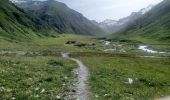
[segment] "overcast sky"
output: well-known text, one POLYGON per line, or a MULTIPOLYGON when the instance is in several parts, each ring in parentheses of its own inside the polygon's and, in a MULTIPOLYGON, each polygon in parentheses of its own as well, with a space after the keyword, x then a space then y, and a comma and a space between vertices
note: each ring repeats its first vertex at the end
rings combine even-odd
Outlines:
POLYGON ((121 18, 125 17, 131 14, 131 12, 135 12, 141 10, 139 9, 145 8, 150 5, 152 4, 156 4, 162 1, 163 0, 56 0, 65 3, 71 8, 81 13, 86 17, 92 20, 101 21, 105 20, 106 19, 112 19, 117 20, 121 18))

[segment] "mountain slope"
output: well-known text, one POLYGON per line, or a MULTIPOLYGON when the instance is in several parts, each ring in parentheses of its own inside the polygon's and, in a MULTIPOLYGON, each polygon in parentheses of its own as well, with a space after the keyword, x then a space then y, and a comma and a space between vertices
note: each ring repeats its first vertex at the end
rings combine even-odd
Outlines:
POLYGON ((102 29, 106 31, 106 32, 112 34, 110 33, 115 33, 121 30, 122 29, 123 29, 129 25, 127 24, 133 23, 133 22, 144 14, 151 10, 153 7, 153 5, 149 5, 148 7, 142 9, 138 12, 132 12, 131 15, 128 16, 124 18, 117 20, 118 21, 109 19, 102 21, 104 22, 96 23, 96 24, 100 26, 102 29))
POLYGON ((112 35, 116 38, 135 39, 149 39, 158 41, 162 40, 163 41, 170 41, 170 2, 169 0, 165 0, 159 4, 152 9, 152 10, 145 14, 143 16, 136 20, 123 30, 115 35, 112 35))
POLYGON ((36 34, 34 34, 33 30, 35 29, 35 25, 32 22, 32 20, 25 12, 14 5, 7 0, 0 0, 0 36, 1 38, 5 38, 9 40, 11 40, 15 38, 16 40, 16 38, 22 40, 20 39, 25 38, 30 39, 32 37, 36 36, 36 34))
POLYGON ((56 1, 55 0, 41 1, 37 1, 29 0, 25 2, 15 3, 15 4, 24 9, 30 15, 38 18, 41 20, 41 24, 49 27, 53 30, 57 31, 59 33, 73 33, 85 35, 99 35, 103 33, 103 32, 99 27, 95 25, 81 14, 69 8, 64 4, 56 1))

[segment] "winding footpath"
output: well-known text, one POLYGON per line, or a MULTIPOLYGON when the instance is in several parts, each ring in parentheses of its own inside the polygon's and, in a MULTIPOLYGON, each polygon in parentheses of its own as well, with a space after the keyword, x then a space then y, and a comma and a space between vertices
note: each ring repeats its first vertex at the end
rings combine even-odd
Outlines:
POLYGON ((76 95, 75 95, 77 99, 78 100, 90 100, 89 95, 88 86, 87 85, 87 81, 89 74, 88 68, 79 60, 74 58, 70 58, 69 55, 69 53, 62 53, 62 57, 68 59, 69 59, 76 62, 79 66, 75 71, 77 71, 74 73, 78 75, 78 82, 76 84, 76 95))

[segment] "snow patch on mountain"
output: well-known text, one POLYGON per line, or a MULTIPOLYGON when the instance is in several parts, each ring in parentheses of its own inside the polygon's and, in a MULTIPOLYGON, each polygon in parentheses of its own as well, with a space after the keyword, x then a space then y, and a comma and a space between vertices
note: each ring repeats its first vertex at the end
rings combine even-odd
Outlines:
POLYGON ((23 3, 27 1, 25 0, 10 0, 11 2, 16 3, 23 3))
POLYGON ((46 0, 10 0, 11 2, 16 3, 24 3, 30 1, 48 1, 46 0))
POLYGON ((105 20, 99 24, 110 26, 117 24, 118 22, 114 20, 108 19, 105 20))
POLYGON ((132 22, 140 17, 149 11, 154 7, 154 5, 150 5, 147 7, 142 9, 138 12, 132 12, 131 15, 128 16, 124 18, 117 20, 107 19, 102 22, 100 22, 92 21, 92 22, 100 27, 108 33, 113 33, 117 32, 128 25, 131 21, 132 22))

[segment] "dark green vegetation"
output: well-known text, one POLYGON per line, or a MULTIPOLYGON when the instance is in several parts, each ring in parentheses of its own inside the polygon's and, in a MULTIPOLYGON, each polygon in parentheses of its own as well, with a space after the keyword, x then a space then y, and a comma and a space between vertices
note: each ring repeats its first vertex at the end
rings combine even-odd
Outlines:
POLYGON ((43 29, 44 27, 48 27, 49 28, 48 33, 52 31, 52 32, 54 31, 60 33, 73 33, 85 35, 99 35, 104 34, 101 32, 103 32, 99 27, 95 25, 81 14, 69 8, 64 4, 54 0, 50 0, 42 2, 40 1, 31 1, 31 0, 24 3, 15 4, 17 5, 25 10, 29 15, 34 16, 39 19, 38 24, 39 22, 42 26, 38 28, 43 29))
POLYGON ((157 41, 161 42, 160 41, 165 43, 170 42, 170 2, 169 0, 165 0, 159 4, 153 8, 153 9, 142 16, 132 23, 127 27, 125 29, 118 33, 112 36, 115 38, 119 38, 128 39, 137 40, 142 42, 151 43, 157 41))
POLYGON ((19 40, 25 37, 25 39, 28 39, 36 37, 35 33, 32 31, 35 29, 35 25, 32 21, 32 20, 24 11, 17 7, 13 4, 11 3, 7 0, 0 0, 0 39, 3 38, 9 40, 19 40))

